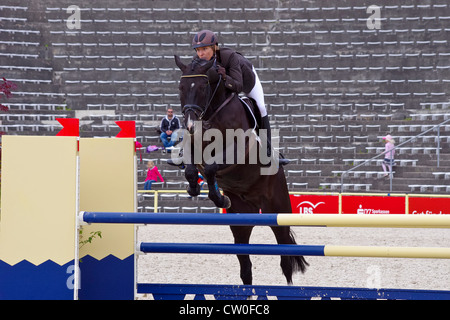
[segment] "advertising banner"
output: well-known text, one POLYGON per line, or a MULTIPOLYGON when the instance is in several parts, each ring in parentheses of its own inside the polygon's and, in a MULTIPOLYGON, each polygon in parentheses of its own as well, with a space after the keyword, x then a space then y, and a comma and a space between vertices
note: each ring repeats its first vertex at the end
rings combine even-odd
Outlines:
POLYGON ((379 196, 342 196, 342 213, 345 214, 405 214, 405 197, 379 196))
POLYGON ((412 214, 450 214, 450 198, 443 198, 421 197, 409 197, 409 213, 412 214))
MULTIPOLYGON (((410 196, 408 204, 405 196, 383 196, 369 195, 371 196, 361 195, 342 195, 341 214, 407 214, 450 214, 450 197, 446 198, 430 197, 416 197, 410 196), (407 204, 410 209, 406 212, 407 204)), ((291 208, 293 214, 339 214, 339 195, 301 194, 290 194, 291 208)))
POLYGON ((335 214, 339 213, 339 197, 331 195, 290 195, 291 201, 292 212, 296 214, 335 214))

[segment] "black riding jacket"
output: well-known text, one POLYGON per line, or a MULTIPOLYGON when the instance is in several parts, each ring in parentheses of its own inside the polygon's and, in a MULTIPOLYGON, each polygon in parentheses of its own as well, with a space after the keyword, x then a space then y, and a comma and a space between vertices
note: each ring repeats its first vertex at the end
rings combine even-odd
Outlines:
POLYGON ((243 55, 229 48, 223 47, 216 51, 216 57, 219 64, 223 66, 226 70, 227 78, 226 76, 225 86, 227 89, 237 93, 243 92, 248 93, 252 90, 255 84, 255 75, 253 71, 253 67, 250 61, 246 59, 243 55))

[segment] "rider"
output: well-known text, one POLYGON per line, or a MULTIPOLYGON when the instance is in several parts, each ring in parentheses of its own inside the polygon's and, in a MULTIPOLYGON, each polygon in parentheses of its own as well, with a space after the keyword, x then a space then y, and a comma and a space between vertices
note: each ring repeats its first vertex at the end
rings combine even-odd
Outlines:
MULTIPOLYGON (((251 62, 239 53, 229 48, 223 47, 219 49, 218 39, 214 32, 207 30, 202 30, 195 35, 192 41, 192 47, 196 52, 197 57, 204 60, 209 60, 216 58, 218 65, 218 72, 222 77, 225 82, 225 88, 238 94, 243 91, 249 97, 255 100, 261 115, 262 119, 261 129, 267 129, 267 156, 271 157, 271 133, 269 119, 265 105, 264 94, 262 86, 258 76, 251 62)), ((280 157, 279 161, 281 166, 289 163, 289 160, 280 157)))

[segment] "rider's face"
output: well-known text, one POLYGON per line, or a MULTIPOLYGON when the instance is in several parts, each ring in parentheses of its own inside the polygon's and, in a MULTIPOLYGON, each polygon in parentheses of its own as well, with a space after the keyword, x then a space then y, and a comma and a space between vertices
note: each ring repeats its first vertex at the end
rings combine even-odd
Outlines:
POLYGON ((196 52, 199 58, 201 59, 208 60, 208 61, 213 57, 214 53, 213 48, 210 46, 206 47, 204 47, 196 48, 196 52))

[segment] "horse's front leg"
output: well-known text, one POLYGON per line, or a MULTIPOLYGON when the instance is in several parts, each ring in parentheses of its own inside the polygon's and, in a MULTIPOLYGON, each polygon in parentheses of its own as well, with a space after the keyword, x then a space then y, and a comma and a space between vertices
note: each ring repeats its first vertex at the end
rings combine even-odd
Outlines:
POLYGON ((220 208, 228 208, 232 205, 230 199, 226 196, 221 194, 219 188, 216 178, 216 174, 220 167, 215 163, 211 164, 205 165, 204 171, 206 180, 207 180, 209 191, 208 195, 211 201, 213 201, 216 206, 220 208))
POLYGON ((187 186, 187 191, 190 196, 194 197, 199 195, 201 190, 201 188, 199 184, 198 183, 198 171, 197 167, 193 164, 187 164, 185 170, 185 177, 189 184, 188 188, 187 186))

